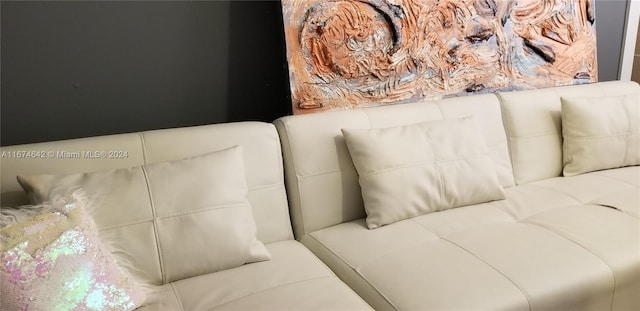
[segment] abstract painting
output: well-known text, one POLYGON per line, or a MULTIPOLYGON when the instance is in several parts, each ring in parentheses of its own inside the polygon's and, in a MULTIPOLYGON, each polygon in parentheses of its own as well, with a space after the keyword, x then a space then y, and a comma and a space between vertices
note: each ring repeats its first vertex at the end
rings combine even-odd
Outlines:
POLYGON ((294 114, 424 100, 472 94, 595 82, 597 75, 594 0, 282 0, 293 109, 294 114))

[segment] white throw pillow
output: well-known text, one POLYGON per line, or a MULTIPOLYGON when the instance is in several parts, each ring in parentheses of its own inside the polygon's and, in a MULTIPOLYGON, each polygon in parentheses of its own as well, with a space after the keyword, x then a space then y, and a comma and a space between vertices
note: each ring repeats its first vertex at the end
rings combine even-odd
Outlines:
POLYGON ((108 196, 93 214, 97 214, 96 223, 109 222, 109 212, 126 209, 132 211, 142 208, 148 208, 152 211, 147 219, 131 221, 149 223, 154 232, 151 236, 132 237, 121 246, 125 249, 138 249, 142 238, 149 238, 148 243, 156 243, 164 275, 163 283, 231 268, 247 263, 271 259, 267 249, 256 237, 256 226, 247 196, 248 192, 241 145, 191 158, 108 171, 65 175, 18 176, 18 181, 32 200, 36 203, 45 201, 71 188, 80 187, 89 195, 108 196))
POLYGON ((640 164, 640 97, 637 93, 621 96, 594 97, 582 98, 561 98, 563 145, 563 176, 572 176, 596 170, 615 168, 640 164))
POLYGON ((498 181, 493 162, 480 132, 472 116, 461 119, 451 119, 389 128, 369 129, 342 129, 349 151, 358 174, 367 217, 366 222, 370 229, 427 213, 504 198, 503 190, 498 181))

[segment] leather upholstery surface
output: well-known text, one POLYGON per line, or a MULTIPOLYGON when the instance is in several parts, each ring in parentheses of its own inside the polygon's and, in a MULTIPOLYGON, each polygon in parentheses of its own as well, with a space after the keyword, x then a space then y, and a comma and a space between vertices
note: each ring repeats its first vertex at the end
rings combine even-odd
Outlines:
POLYGON ((44 175, 18 176, 18 181, 25 190, 26 195, 36 203, 46 202, 60 195, 64 195, 71 189, 80 188, 95 203, 90 210, 92 217, 100 220, 101 238, 116 254, 121 254, 142 282, 158 285, 185 278, 217 271, 256 261, 269 260, 269 255, 262 242, 257 240, 254 217, 247 196, 248 190, 245 175, 242 147, 238 145, 230 148, 190 158, 116 170, 66 175, 44 175), (133 256, 131 250, 136 250, 143 246, 156 245, 155 249, 133 256), (153 235, 129 235, 128 233, 143 230, 152 227, 153 235), (129 223, 122 225, 122 214, 113 212, 127 210, 129 223), (221 256, 202 256, 202 249, 207 248, 221 256), (156 269, 159 260, 160 272, 156 269), (110 230, 117 228, 126 230, 110 230))
POLYGON ((370 307, 345 284, 341 281, 305 247, 298 242, 291 240, 268 244, 267 248, 273 259, 223 271, 182 280, 153 288, 148 294, 149 298, 146 305, 137 310, 146 311, 243 310, 370 310, 370 307))
POLYGON ((374 129, 341 129, 358 175, 367 218, 367 225, 371 229, 411 217, 436 211, 495 200, 504 199, 502 188, 498 181, 493 162, 473 117, 426 122, 398 127, 374 129))
MULTIPOLYGON (((319 230, 307 235, 301 240, 376 309, 385 310, 396 309, 453 310, 476 309, 499 310, 632 310, 640 304, 640 223, 637 216, 640 205, 630 212, 593 203, 623 191, 630 191, 626 199, 619 197, 620 206, 611 200, 608 205, 628 207, 636 202, 640 191, 638 185, 593 173, 573 177, 552 179, 505 189, 507 199, 424 215, 372 230, 367 229, 362 219, 319 230), (608 184, 598 189, 581 190, 587 184, 608 184)), ((640 167, 630 167, 614 173, 632 179, 640 175, 640 167)))
POLYGON ((283 117, 275 121, 283 146, 287 191, 296 238, 300 238, 307 233, 344 222, 361 218, 365 216, 358 176, 351 159, 341 131, 344 127, 365 129, 391 127, 437 120, 459 118, 474 115, 495 166, 500 184, 505 188, 514 185, 506 138, 502 121, 499 102, 494 94, 481 95, 446 99, 434 102, 406 104, 344 111, 325 112, 312 114, 283 117))
POLYGON ((640 93, 621 96, 567 98, 563 97, 561 103, 563 146, 563 176, 570 176, 592 171, 636 165, 640 165, 640 93))
MULTIPOLYGON (((3 158, 1 162, 2 168, 1 181, 2 191, 0 205, 5 206, 14 206, 26 204, 27 200, 16 180, 16 175, 61 174, 69 174, 117 169, 186 158, 228 148, 237 145, 242 145, 250 201, 258 229, 258 238, 265 243, 290 239, 292 234, 283 179, 282 158, 278 136, 271 124, 256 122, 240 122, 238 123, 220 124, 115 135, 2 147, 2 152, 8 153, 29 150, 47 153, 67 152, 69 154, 86 151, 126 151, 128 156, 117 158, 65 158, 61 156, 43 158, 3 158)), ((131 222, 131 215, 134 211, 121 210, 105 214, 105 219, 112 230, 126 231, 131 222)), ((148 234, 137 229, 131 235, 148 234)), ((102 227, 102 219, 96 219, 97 226, 102 227)))
POLYGON ((610 81, 597 83, 512 92, 499 93, 505 128, 509 143, 513 168, 514 177, 517 184, 521 184, 562 175, 563 162, 562 153, 561 97, 590 97, 613 96, 632 94, 640 94, 640 87, 636 82, 622 81, 610 81))
MULTIPOLYGON (((273 125, 259 122, 240 122, 172 129, 4 147, 0 151, 12 153, 33 150, 36 154, 62 151, 72 155, 84 151, 126 151, 128 156, 115 159, 101 158, 64 157, 64 154, 50 158, 3 158, 1 162, 1 206, 16 206, 28 203, 16 180, 16 175, 65 174, 110 170, 185 158, 240 145, 243 149, 244 161, 249 197, 258 231, 258 239, 264 243, 272 256, 272 260, 245 265, 214 273, 189 278, 159 286, 150 285, 146 305, 140 310, 220 310, 231 309, 256 310, 366 310, 371 308, 307 249, 293 239, 284 185, 282 158, 278 135, 273 125)), ((141 211, 118 209, 95 215, 104 215, 95 219, 103 234, 140 241, 136 246, 122 251, 128 256, 149 259, 144 265, 160 275, 155 244, 142 242, 154 240, 151 226, 137 226, 132 217, 141 211)))
POLYGON ((640 167, 636 166, 598 171, 571 177, 562 177, 562 144, 560 110, 560 96, 611 96, 640 93, 637 83, 617 81, 584 85, 448 99, 442 101, 287 117, 275 121, 282 140, 287 184, 295 235, 370 304, 378 310, 635 310, 640 304, 640 194, 640 167), (484 136, 495 157, 494 162, 501 172, 513 175, 499 177, 507 199, 426 214, 372 230, 366 228, 358 180, 340 132, 341 128, 372 128, 414 123, 473 113, 485 131, 484 136), (505 136, 509 139, 507 151, 501 142, 505 136), (493 108, 496 99, 500 101, 501 109, 493 108), (501 125, 496 129, 485 124, 501 125))

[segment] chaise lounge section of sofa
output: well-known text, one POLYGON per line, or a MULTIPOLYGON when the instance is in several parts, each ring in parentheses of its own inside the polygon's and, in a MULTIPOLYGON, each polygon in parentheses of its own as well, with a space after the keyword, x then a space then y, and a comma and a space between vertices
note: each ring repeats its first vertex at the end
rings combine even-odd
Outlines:
MULTIPOLYGON (((620 127, 625 133, 614 137, 615 144, 627 142, 627 154, 639 155, 638 110, 640 103, 640 87, 634 82, 611 82, 445 99, 430 102, 283 117, 275 121, 283 146, 287 189, 295 235, 376 310, 636 310, 640 304, 640 169, 637 165, 586 172, 569 177, 562 177, 568 154, 563 152, 562 100, 575 98, 602 100, 626 96, 633 102, 632 109, 621 112, 620 127), (355 152, 343 133, 351 131, 396 128, 395 132, 416 130, 409 125, 430 121, 460 119, 471 116, 475 119, 505 198, 417 215, 372 229, 366 204, 378 204, 383 200, 364 187, 371 187, 371 176, 358 176, 363 164, 355 165, 360 149, 355 152), (364 194, 372 198, 365 202, 364 194)), ((413 189, 406 184, 406 192, 396 191, 396 197, 383 198, 387 206, 376 206, 391 211, 407 208, 401 204, 413 189)), ((379 162, 389 161, 391 152, 374 145, 376 152, 383 154, 379 162)), ((612 148, 608 157, 624 159, 625 153, 612 148)), ((392 132, 374 132, 371 137, 388 135, 392 132)), ((612 107, 601 114, 606 115, 617 109, 612 107)), ((423 140, 415 140, 416 148, 423 144, 423 140)))

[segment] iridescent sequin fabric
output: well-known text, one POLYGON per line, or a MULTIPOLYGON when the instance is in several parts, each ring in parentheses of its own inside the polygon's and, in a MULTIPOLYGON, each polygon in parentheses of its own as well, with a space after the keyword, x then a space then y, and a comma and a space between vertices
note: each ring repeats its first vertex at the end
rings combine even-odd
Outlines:
POLYGON ((125 276, 110 253, 103 247, 91 218, 87 215, 79 204, 65 204, 54 207, 51 211, 34 217, 24 222, 0 229, 1 250, 0 259, 0 293, 2 310, 41 310, 45 311, 68 310, 133 310, 144 302, 144 293, 125 276))

